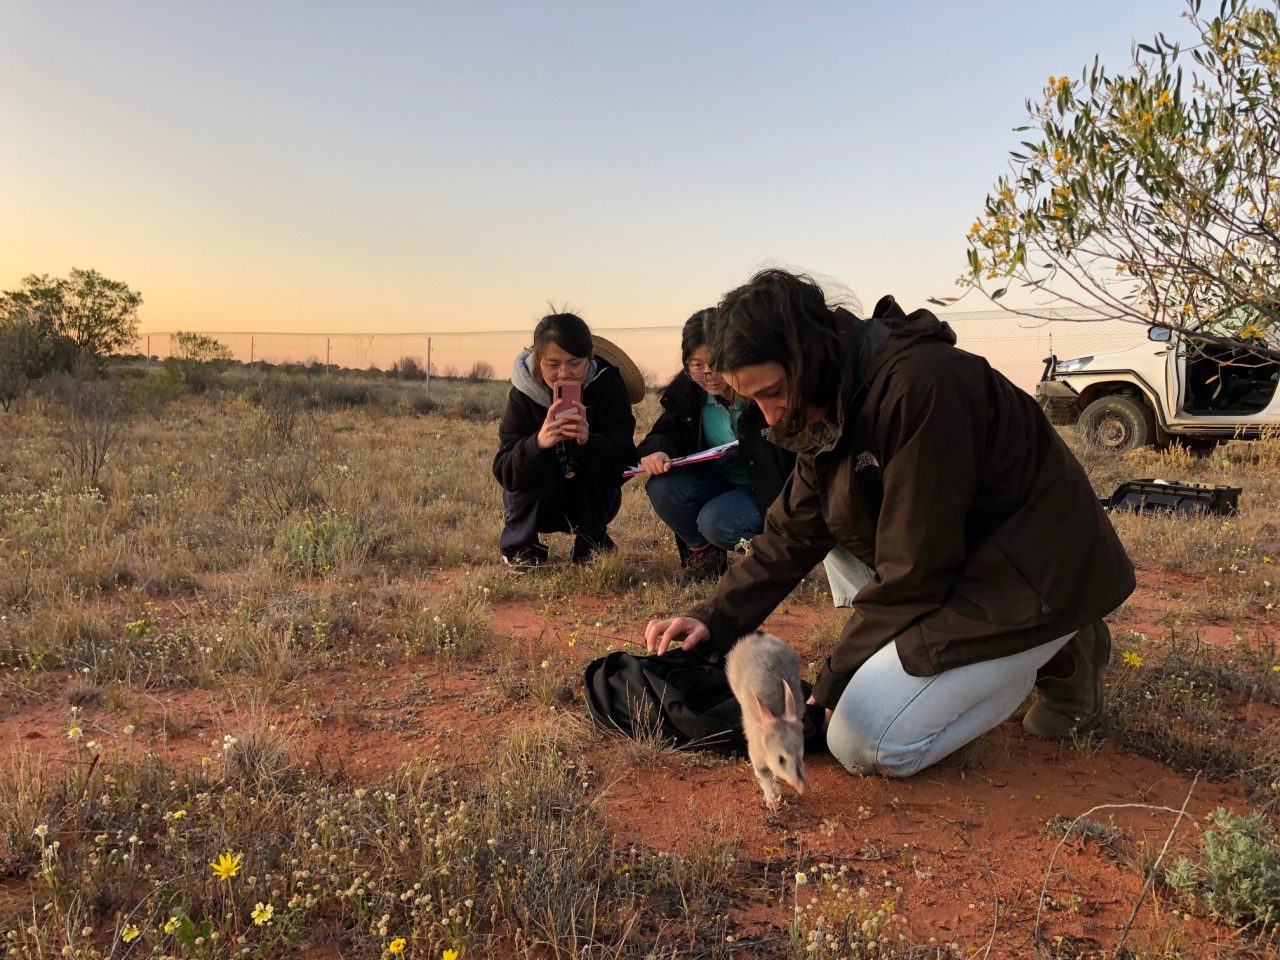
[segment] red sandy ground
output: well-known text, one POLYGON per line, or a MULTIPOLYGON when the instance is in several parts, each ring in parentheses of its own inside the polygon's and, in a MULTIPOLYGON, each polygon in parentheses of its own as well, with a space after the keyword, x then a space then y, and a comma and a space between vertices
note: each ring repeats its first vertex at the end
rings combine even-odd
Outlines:
MULTIPOLYGON (((827 755, 809 760, 810 794, 767 819, 746 762, 720 762, 667 752, 637 766, 607 737, 588 750, 603 814, 620 842, 679 852, 703 837, 739 837, 739 870, 732 882, 748 895, 728 919, 742 940, 769 936, 790 919, 794 872, 826 860, 849 865, 861 884, 876 892, 891 882, 912 943, 956 942, 962 955, 1019 958, 1034 956, 1033 931, 1048 866, 1060 841, 1045 834, 1045 823, 1057 814, 1071 819, 1101 804, 1139 804, 1179 808, 1191 789, 1192 779, 1105 742, 1092 753, 1026 736, 1016 717, 955 756, 909 781, 850 776, 827 755)), ((432 758, 462 775, 479 766, 507 729, 550 711, 545 703, 509 700, 496 691, 496 666, 420 660, 383 669, 353 669, 305 675, 258 709, 289 728, 307 762, 343 772, 354 782, 375 782, 413 759, 432 758)), ((1091 844, 1070 840, 1058 848, 1048 887, 1040 924, 1043 939, 1060 945, 1061 956, 1111 955, 1141 890, 1144 877, 1091 844)), ((248 691, 182 689, 135 697, 128 717, 92 708, 86 738, 145 716, 139 730, 158 730, 164 710, 183 720, 182 735, 140 734, 135 738, 172 765, 197 765, 224 733, 244 725, 248 691)), ((1143 570, 1138 591, 1113 621, 1113 631, 1164 635, 1167 619, 1205 599, 1205 585, 1189 577, 1143 570)), ((1267 956, 1226 927, 1171 918, 1172 905, 1148 892, 1127 946, 1153 944, 1169 923, 1182 924, 1185 956, 1267 956)), ((492 610, 493 632, 535 663, 554 633, 556 658, 582 666, 600 652, 588 636, 571 649, 531 602, 503 602, 492 610)), ((22 742, 53 757, 69 756, 66 703, 1 704, 0 743, 22 742)), ((1174 816, 1146 809, 1104 809, 1092 814, 1158 851, 1164 843, 1174 816)), ((1198 782, 1186 809, 1198 817, 1222 804, 1243 811, 1250 806, 1237 783, 1198 782)), ((784 606, 765 626, 785 638, 798 639, 832 616, 830 611, 784 606)), ((1237 634, 1259 636, 1269 624, 1261 617, 1249 625, 1183 621, 1182 628, 1211 644, 1232 645, 1237 634)), ((13 880, 0 886, 0 902, 26 896, 13 880)), ((641 637, 644 615, 621 626, 629 641, 641 637)), ((576 608, 589 617, 606 603, 585 597, 576 608)), ((558 709, 584 713, 575 702, 558 709)))

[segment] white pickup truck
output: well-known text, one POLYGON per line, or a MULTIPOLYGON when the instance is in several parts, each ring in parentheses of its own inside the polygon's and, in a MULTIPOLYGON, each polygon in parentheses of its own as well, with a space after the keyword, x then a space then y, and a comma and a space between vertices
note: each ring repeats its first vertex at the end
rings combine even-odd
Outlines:
POLYGON ((1253 439, 1280 431, 1280 360, 1266 359, 1237 347, 1196 338, 1194 332, 1175 331, 1163 326, 1151 326, 1146 344, 1067 360, 1048 357, 1036 396, 1053 424, 1075 425, 1086 441, 1107 450, 1122 451, 1148 445, 1164 446, 1176 440, 1193 449, 1205 449, 1229 439, 1253 439))

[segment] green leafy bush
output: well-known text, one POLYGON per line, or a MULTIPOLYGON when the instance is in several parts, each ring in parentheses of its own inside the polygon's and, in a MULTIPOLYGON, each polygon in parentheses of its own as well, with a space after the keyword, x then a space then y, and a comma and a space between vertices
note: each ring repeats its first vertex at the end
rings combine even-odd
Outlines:
POLYGON ((1280 854, 1277 850, 1277 833, 1260 812, 1239 816, 1219 807, 1210 818, 1215 829, 1205 829, 1201 840, 1202 860, 1198 865, 1187 858, 1180 858, 1166 873, 1166 882, 1184 895, 1200 900, 1215 914, 1236 925, 1257 925, 1264 930, 1274 927, 1280 919, 1280 854))
POLYGON ((327 509, 318 511, 308 509, 298 518, 287 522, 274 543, 284 569, 301 576, 314 576, 325 575, 336 569, 349 569, 357 566, 367 558, 372 546, 372 540, 354 520, 327 509))

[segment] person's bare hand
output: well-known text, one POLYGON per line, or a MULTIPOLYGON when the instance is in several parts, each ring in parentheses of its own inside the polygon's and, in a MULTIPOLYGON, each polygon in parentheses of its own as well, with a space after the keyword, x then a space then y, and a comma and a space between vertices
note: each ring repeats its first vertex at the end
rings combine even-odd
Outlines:
MULTIPOLYGON (((825 708, 823 724, 823 728, 824 732, 828 729, 833 715, 833 710, 825 708)), ((816 699, 811 695, 807 701, 807 705, 816 705, 817 703, 816 699)))
POLYGON ((665 654, 671 645, 679 643, 682 649, 687 650, 710 638, 710 632, 707 626, 700 621, 690 617, 676 617, 659 620, 651 620, 645 630, 646 649, 650 653, 665 654))
POLYGON ((580 403, 564 400, 556 400, 548 409, 546 417, 537 435, 537 445, 544 450, 549 450, 560 440, 576 440, 580 443, 585 443, 587 431, 584 408, 580 403))
POLYGON ((667 472, 670 468, 670 457, 664 452, 659 451, 642 457, 639 461, 639 465, 647 477, 653 477, 667 472))

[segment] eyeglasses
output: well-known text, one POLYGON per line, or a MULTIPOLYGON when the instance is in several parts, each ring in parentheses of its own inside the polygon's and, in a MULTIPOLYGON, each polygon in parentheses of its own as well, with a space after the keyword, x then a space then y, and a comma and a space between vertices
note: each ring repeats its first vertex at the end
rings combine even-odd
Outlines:
POLYGON ((590 359, 585 357, 562 362, 543 359, 539 364, 542 371, 555 377, 562 371, 571 376, 576 376, 585 372, 590 359))
POLYGON ((690 379, 700 383, 709 380, 715 380, 720 379, 719 374, 712 370, 702 363, 694 361, 686 365, 686 372, 690 379))

